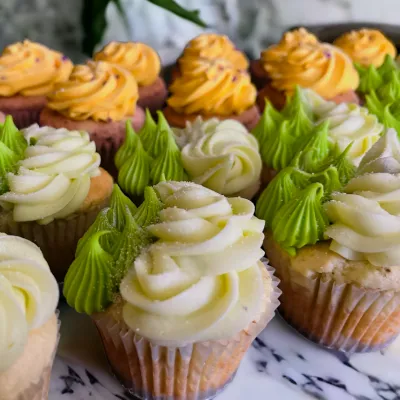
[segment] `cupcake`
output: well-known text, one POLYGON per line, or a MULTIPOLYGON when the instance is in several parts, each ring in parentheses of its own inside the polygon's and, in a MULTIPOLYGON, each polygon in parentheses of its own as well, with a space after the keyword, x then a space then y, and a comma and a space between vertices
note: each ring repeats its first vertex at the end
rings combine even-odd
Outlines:
POLYGON ((136 134, 132 128, 131 124, 127 121, 125 141, 118 151, 115 158, 115 164, 118 170, 118 183, 124 192, 135 202, 141 202, 147 186, 156 184, 164 180, 171 180, 182 181, 187 178, 182 161, 181 153, 175 141, 173 132, 161 111, 157 111, 158 123, 156 124, 149 111, 150 110, 146 110, 146 119, 143 128, 136 134))
POLYGON ((45 106, 47 102, 46 95, 50 93, 58 83, 66 81, 68 79, 73 67, 72 62, 66 57, 60 53, 49 49, 43 45, 25 40, 25 41, 13 44, 5 48, 0 56, 0 109, 3 113, 12 115, 15 122, 18 128, 24 128, 32 124, 39 122, 39 115, 41 111, 45 106))
POLYGON ((267 218, 267 232, 264 247, 272 265, 281 281, 280 287, 283 291, 280 312, 289 323, 308 338, 326 347, 345 352, 362 352, 379 350, 396 338, 400 331, 399 261, 397 222, 399 207, 396 194, 400 186, 399 176, 400 168, 400 144, 395 130, 389 130, 370 150, 363 159, 354 177, 342 189, 332 192, 320 183, 297 179, 296 173, 280 173, 267 189, 271 192, 257 208, 257 215, 262 214, 267 218), (271 203, 280 199, 281 203, 272 218, 271 203), (274 184, 275 190, 270 189, 274 184))
POLYGON ((267 266, 262 261, 263 222, 253 216, 254 206, 250 201, 240 198, 227 198, 197 184, 182 182, 161 182, 153 188, 146 188, 153 199, 132 212, 125 208, 123 233, 112 225, 112 217, 103 216, 111 227, 106 229, 101 223, 87 236, 67 274, 63 291, 68 303, 78 311, 89 314, 98 328, 110 364, 115 374, 126 389, 139 398, 204 399, 212 398, 232 380, 243 356, 257 335, 273 316, 279 293, 276 288, 276 282, 267 266), (122 263, 118 253, 128 254, 122 263))
POLYGON ((111 42, 101 50, 93 55, 95 61, 104 61, 119 65, 132 73, 138 85, 138 96, 137 104, 144 109, 149 108, 152 113, 162 108, 167 96, 167 90, 166 85, 163 79, 160 75, 161 67, 160 59, 156 51, 146 44, 137 42, 111 42))
POLYGON ((96 62, 90 61, 86 64, 75 66, 69 80, 55 86, 55 91, 48 96, 48 103, 45 109, 40 113, 40 125, 57 128, 65 128, 71 130, 79 130, 88 132, 102 158, 102 166, 112 173, 116 170, 113 161, 116 152, 124 140, 125 134, 125 121, 130 119, 135 129, 140 129, 144 121, 144 111, 136 105, 138 97, 138 86, 130 72, 117 65, 104 62, 96 62))
POLYGON ((242 124, 234 120, 224 120, 212 119, 204 121, 199 117, 192 123, 188 122, 185 129, 174 129, 176 140, 181 150, 183 166, 190 180, 226 196, 235 197, 237 196, 252 199, 260 188, 260 179, 262 163, 257 140, 242 124))
POLYGON ((34 244, 25 239, 0 233, 0 304, 1 326, 0 357, 0 399, 5 400, 44 400, 48 398, 51 371, 58 342, 58 333, 59 327, 55 310, 58 302, 59 294, 58 286, 39 248, 34 244))
POLYGON ((51 269, 58 281, 62 281, 68 267, 73 259, 76 246, 78 241, 93 222, 99 212, 108 203, 112 189, 112 177, 104 170, 99 168, 100 156, 96 151, 94 142, 90 141, 89 134, 82 131, 71 131, 34 125, 21 132, 10 130, 10 124, 7 120, 0 131, 1 167, 7 166, 4 171, 0 169, 0 202, 1 206, 0 217, 0 232, 16 235, 35 242, 41 249, 51 269))
POLYGON ((200 58, 201 59, 213 60, 222 59, 231 63, 234 68, 241 70, 247 70, 249 66, 249 62, 244 53, 237 49, 232 41, 227 36, 214 33, 203 33, 190 41, 186 46, 182 54, 177 61, 176 65, 172 71, 172 79, 178 78, 181 74, 190 69, 193 62, 200 58))
POLYGON ((358 103, 359 100, 355 92, 359 84, 359 77, 351 59, 343 50, 329 44, 318 42, 314 36, 308 37, 308 31, 302 30, 286 33, 278 44, 271 46, 262 52, 260 61, 269 80, 259 92, 257 101, 260 108, 264 108, 266 98, 270 101, 280 110, 284 105, 287 96, 292 94, 296 85, 313 90, 326 99, 339 103, 344 102, 351 102, 358 103))
POLYGON ((164 114, 171 126, 184 129, 187 121, 194 121, 199 115, 205 120, 215 117, 221 119, 236 119, 249 129, 253 128, 258 121, 259 115, 255 102, 256 96, 256 89, 251 83, 249 74, 245 71, 239 70, 233 67, 230 62, 222 59, 213 60, 201 59, 195 59, 192 63, 192 67, 185 72, 171 84, 170 89, 171 94, 167 101, 167 106, 164 110, 164 114))
POLYGON ((354 62, 363 66, 367 67, 372 64, 375 67, 380 67, 383 63, 387 55, 392 58, 396 58, 397 51, 395 46, 383 33, 378 30, 369 29, 354 30, 346 33, 337 38, 333 43, 336 46, 342 49, 345 53, 349 55, 354 62))
POLYGON ((365 108, 353 103, 343 103, 338 105, 333 102, 325 100, 314 92, 297 88, 283 110, 279 112, 268 102, 259 123, 252 132, 258 140, 264 166, 262 174, 262 186, 266 186, 275 176, 277 172, 289 166, 293 166, 300 158, 306 161, 302 167, 308 172, 313 172, 342 152, 352 165, 357 166, 364 155, 379 138, 384 129, 377 116, 372 114, 365 108))

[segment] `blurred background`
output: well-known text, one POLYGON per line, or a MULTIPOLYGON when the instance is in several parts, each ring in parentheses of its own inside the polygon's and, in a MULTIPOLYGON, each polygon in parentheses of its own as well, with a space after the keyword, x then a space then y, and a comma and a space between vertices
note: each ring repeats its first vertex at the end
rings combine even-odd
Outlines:
MULTIPOLYGON (((122 0, 118 1, 90 0, 0 0, 0 24, 1 28, 0 41, 1 46, 26 38, 43 43, 68 55, 76 62, 86 59, 82 42, 87 33, 94 30, 97 32, 105 30, 100 40, 90 38, 90 46, 99 40, 98 46, 111 40, 134 40, 146 42, 159 51, 164 64, 172 63, 189 39, 200 33, 204 29, 144 0, 122 0), (98 11, 104 6, 107 27, 100 26, 98 11), (117 8, 118 3, 124 12, 122 16, 117 8)), ((201 18, 208 24, 211 30, 227 34, 236 42, 239 47, 255 57, 269 44, 278 40, 284 30, 291 26, 358 21, 380 23, 397 24, 400 10, 400 0, 214 0, 176 0, 179 4, 188 9, 199 9, 201 18)))

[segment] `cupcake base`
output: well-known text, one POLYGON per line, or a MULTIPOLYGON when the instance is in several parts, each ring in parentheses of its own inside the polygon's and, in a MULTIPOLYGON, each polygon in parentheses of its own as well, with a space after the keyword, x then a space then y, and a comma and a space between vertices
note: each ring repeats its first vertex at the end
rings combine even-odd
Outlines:
POLYGON ((251 324, 232 338, 224 340, 203 342, 184 345, 180 347, 168 346, 162 346, 142 337, 130 329, 124 321, 122 316, 123 300, 119 299, 116 303, 103 313, 94 314, 92 318, 100 333, 108 360, 114 373, 128 391, 144 400, 172 400, 176 399, 199 400, 211 399, 217 395, 233 378, 245 353, 255 338, 272 318, 276 308, 279 303, 277 299, 280 293, 277 287, 278 282, 272 275, 272 269, 264 269, 265 281, 269 288, 267 293, 271 293, 270 301, 265 300, 265 308, 251 324))
POLYGON ((113 183, 111 178, 104 170, 99 177, 92 178, 91 187, 90 191, 80 211, 66 219, 58 219, 54 220, 48 224, 42 225, 35 221, 31 222, 14 222, 12 211, 4 211, 0 213, 0 232, 22 237, 31 241, 38 245, 58 282, 62 282, 68 269, 75 257, 76 247, 79 240, 92 224, 100 211, 109 204, 113 183))
MULTIPOLYGON (((92 120, 80 121, 72 120, 59 113, 48 108, 45 108, 40 115, 40 126, 50 126, 56 128, 65 128, 71 130, 83 130, 89 133, 91 138, 96 144, 97 151, 101 157, 101 166, 109 172, 113 177, 117 177, 117 170, 114 163, 114 158, 117 151, 122 144, 125 138, 125 127, 126 119, 122 121, 98 122, 92 120)), ((133 127, 137 132, 143 126, 145 119, 145 114, 142 108, 136 107, 135 115, 129 118, 132 122, 133 127)))
MULTIPOLYGON (((344 283, 335 281, 329 273, 316 273, 312 276, 305 276, 291 267, 291 258, 272 238, 269 232, 263 244, 272 266, 276 269, 276 274, 281 281, 280 286, 283 293, 281 297, 281 304, 279 311, 285 320, 305 337, 322 346, 347 353, 376 351, 385 347, 395 339, 400 332, 400 292, 377 290, 365 288, 353 283, 344 283)), ((313 251, 309 263, 326 256, 328 250, 326 245, 319 243, 312 247, 313 251)), ((307 259, 303 252, 302 261, 307 263, 307 259)))
POLYGON ((252 80, 252 81, 257 88, 258 89, 265 87, 269 81, 270 80, 267 73, 264 69, 260 59, 256 60, 252 60, 250 63, 250 68, 249 68, 252 80))
POLYGON ((41 327, 30 332, 24 352, 8 370, 0 374, 0 399, 5 400, 47 400, 50 383, 51 373, 53 363, 58 343, 59 333, 59 324, 55 314, 48 322, 41 327))
POLYGON ((165 103, 166 98, 168 93, 166 85, 164 80, 159 76, 156 81, 150 85, 146 86, 139 86, 139 94, 138 105, 143 109, 148 108, 153 115, 157 110, 162 109, 165 103))
POLYGON ((7 115, 11 115, 15 124, 17 128, 22 129, 39 122, 39 117, 41 112, 45 106, 47 102, 46 96, 27 96, 15 95, 17 96, 5 97, 0 97, 0 111, 7 115))
POLYGON ((170 107, 166 107, 163 111, 165 117, 169 123, 172 127, 181 128, 186 128, 186 122, 193 122, 199 115, 205 120, 213 118, 217 118, 221 120, 232 119, 236 120, 242 123, 246 128, 250 130, 254 128, 257 124, 259 120, 260 116, 259 112, 256 106, 253 106, 242 113, 238 115, 223 116, 212 114, 182 114, 177 112, 170 107))
MULTIPOLYGON (((266 103, 267 98, 278 110, 282 110, 286 103, 286 97, 285 93, 274 88, 271 84, 268 84, 258 92, 257 99, 257 104, 260 110, 263 111, 266 103)), ((353 103, 360 104, 360 99, 355 91, 349 91, 328 99, 327 100, 333 101, 338 104, 343 103, 353 103)))

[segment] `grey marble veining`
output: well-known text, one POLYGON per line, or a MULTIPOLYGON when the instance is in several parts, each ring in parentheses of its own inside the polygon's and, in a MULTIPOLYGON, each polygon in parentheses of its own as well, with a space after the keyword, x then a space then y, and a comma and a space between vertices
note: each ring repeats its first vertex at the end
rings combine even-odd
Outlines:
MULTIPOLYGON (((309 399, 332 400, 400 400, 400 338, 383 352, 364 354, 356 354, 349 357, 326 350, 308 341, 299 335, 278 316, 267 327, 256 340, 244 359, 232 384, 219 396, 217 400, 282 400, 298 400, 309 399)), ((65 305, 61 306, 61 340, 57 358, 54 366, 49 400, 84 400, 88 399, 109 400, 130 400, 134 399, 128 392, 124 391, 109 371, 97 332, 88 317, 76 313, 65 305)))

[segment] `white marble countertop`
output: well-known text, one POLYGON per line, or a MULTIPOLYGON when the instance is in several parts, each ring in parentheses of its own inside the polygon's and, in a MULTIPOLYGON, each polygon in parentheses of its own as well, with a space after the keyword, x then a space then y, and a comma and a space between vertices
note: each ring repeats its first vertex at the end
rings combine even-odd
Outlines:
MULTIPOLYGON (((217 400, 296 400, 309 399, 344 400, 400 400, 400 338, 383 352, 364 354, 357 354, 350 357, 325 350, 302 338, 277 315, 256 340, 244 359, 233 383, 219 396, 217 400)), ((78 314, 64 304, 60 307, 61 327, 61 338, 58 352, 53 371, 49 400, 130 400, 135 398, 124 391, 109 371, 96 330, 88 317, 78 314)))

